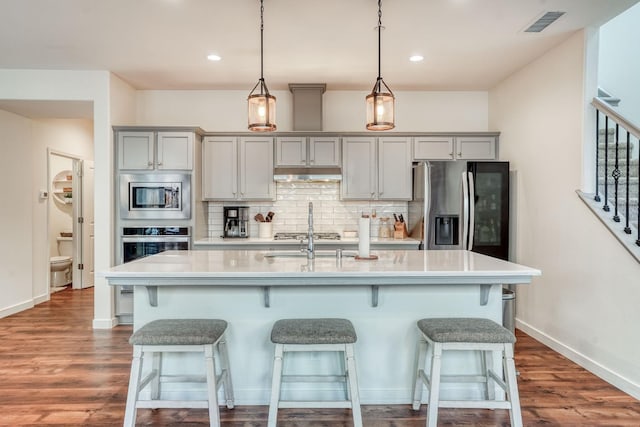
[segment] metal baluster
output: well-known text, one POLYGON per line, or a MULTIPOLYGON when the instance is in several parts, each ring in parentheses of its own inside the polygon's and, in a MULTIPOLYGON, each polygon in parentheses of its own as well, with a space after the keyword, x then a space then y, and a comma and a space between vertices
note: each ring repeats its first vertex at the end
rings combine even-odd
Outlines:
MULTIPOLYGON (((636 221, 637 233, 637 238, 636 242, 635 242, 637 246, 640 246, 640 162, 637 166, 638 170, 639 182, 638 189, 637 193, 639 202, 638 204, 637 211, 637 217, 636 221)), ((639 145, 640 143, 640 139, 637 139, 638 143, 639 145)))
POLYGON ((613 220, 616 222, 620 222, 620 218, 618 214, 618 192, 619 180, 621 173, 619 167, 619 152, 618 154, 619 146, 619 125, 620 124, 616 123, 615 128, 615 166, 612 172, 612 176, 614 179, 614 213, 613 220))
POLYGON ((606 213, 610 211, 608 204, 608 172, 607 174, 608 168, 608 142, 609 138, 608 135, 608 123, 609 119, 607 115, 605 115, 605 140, 604 153, 605 157, 604 162, 604 204, 603 209, 606 213))
POLYGON ((630 201, 629 196, 631 175, 630 174, 630 165, 631 161, 630 156, 630 133, 627 129, 626 134, 627 135, 626 142, 626 188, 625 199, 626 197, 625 212, 626 223, 625 225, 624 232, 627 234, 631 234, 630 221, 629 215, 630 201))
POLYGON ((596 169, 595 180, 596 178, 595 187, 595 194, 594 199, 597 203, 601 201, 599 194, 599 164, 598 166, 599 160, 599 130, 600 132, 599 123, 599 119, 600 113, 598 109, 596 109, 596 161, 595 159, 596 165, 596 169))

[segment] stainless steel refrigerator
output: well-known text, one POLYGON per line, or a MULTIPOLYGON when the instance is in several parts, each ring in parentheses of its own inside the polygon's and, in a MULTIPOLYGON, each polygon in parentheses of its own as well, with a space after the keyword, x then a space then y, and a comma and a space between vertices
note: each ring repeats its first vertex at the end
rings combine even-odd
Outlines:
POLYGON ((465 249, 507 260, 509 251, 509 162, 429 161, 414 163, 413 200, 409 203, 408 218, 412 236, 422 240, 421 248, 433 250, 444 249, 465 249))

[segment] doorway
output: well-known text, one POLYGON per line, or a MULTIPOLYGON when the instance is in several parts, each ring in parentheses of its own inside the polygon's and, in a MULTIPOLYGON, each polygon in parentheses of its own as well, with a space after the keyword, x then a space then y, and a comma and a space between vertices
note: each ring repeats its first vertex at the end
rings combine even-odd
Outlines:
MULTIPOLYGON (((83 159, 76 155, 48 149, 49 202, 48 207, 48 235, 50 259, 50 269, 48 294, 71 286, 74 290, 94 286, 94 217, 93 212, 94 162, 83 159), (71 257, 71 264, 67 270, 58 271, 53 257, 71 257)), ((66 262, 60 258, 62 264, 66 262)))

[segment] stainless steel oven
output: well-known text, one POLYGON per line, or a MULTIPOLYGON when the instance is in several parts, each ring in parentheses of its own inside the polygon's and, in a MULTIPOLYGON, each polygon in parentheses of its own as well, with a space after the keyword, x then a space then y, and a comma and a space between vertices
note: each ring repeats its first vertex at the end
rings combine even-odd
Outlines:
MULTIPOLYGON (((146 226, 139 227, 123 227, 121 230, 120 241, 120 263, 127 263, 148 256, 169 250, 189 250, 191 242, 190 227, 146 226)), ((127 324, 133 322, 133 286, 116 286, 116 313, 120 324, 127 324)))
POLYGON ((190 186, 191 178, 190 174, 166 174, 157 173, 153 174, 120 174, 120 215, 122 219, 189 219, 191 215, 190 201, 191 195, 190 186))

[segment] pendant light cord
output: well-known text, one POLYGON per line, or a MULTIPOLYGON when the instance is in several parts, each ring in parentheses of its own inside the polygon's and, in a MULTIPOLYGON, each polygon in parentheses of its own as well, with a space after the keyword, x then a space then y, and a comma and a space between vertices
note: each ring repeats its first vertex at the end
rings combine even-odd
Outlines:
POLYGON ((382 23, 381 19, 382 13, 381 8, 382 0, 378 0, 378 80, 382 79, 381 78, 381 33, 382 23))
POLYGON ((260 3, 261 3, 260 16, 260 25, 261 47, 261 75, 260 80, 264 82, 263 73, 263 33, 264 21, 263 17, 264 7, 264 0, 261 0, 260 3))

